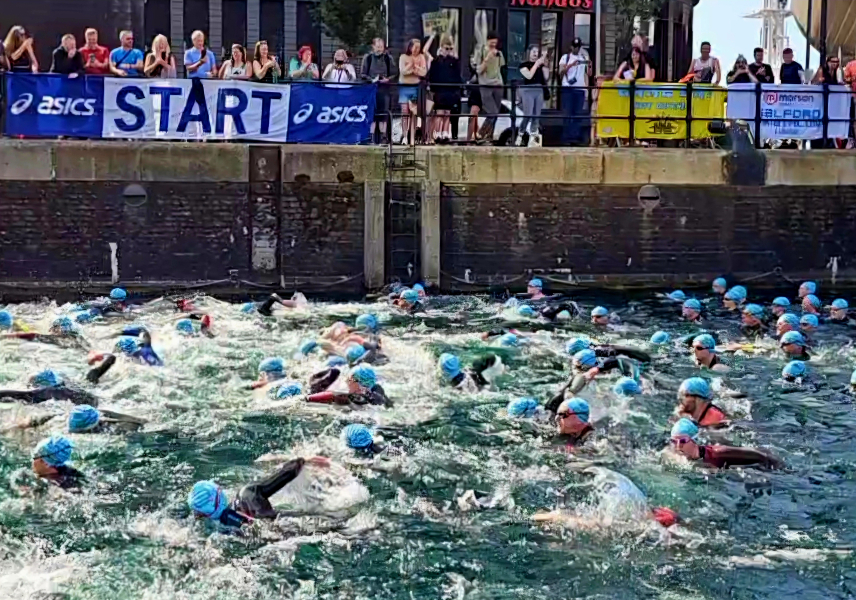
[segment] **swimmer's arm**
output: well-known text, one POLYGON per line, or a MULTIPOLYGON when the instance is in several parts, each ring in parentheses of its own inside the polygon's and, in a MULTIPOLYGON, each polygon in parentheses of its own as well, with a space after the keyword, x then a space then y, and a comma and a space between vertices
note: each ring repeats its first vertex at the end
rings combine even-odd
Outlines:
POLYGON ((101 360, 103 360, 102 364, 97 367, 90 370, 86 376, 87 381, 93 383, 97 383, 100 379, 116 362, 116 356, 109 353, 107 354, 99 355, 101 360))
POLYGON ((546 410, 554 414, 556 413, 559 407, 564 400, 566 390, 570 387, 574 380, 574 378, 570 378, 572 379, 564 386, 549 400, 545 406, 545 410, 546 410))
POLYGON ((14 332, 1 335, 4 338, 11 338, 27 340, 31 341, 37 339, 41 334, 34 332, 14 332))
POLYGON ((349 393, 325 391, 307 396, 305 401, 313 403, 334 404, 339 404, 343 405, 348 404, 350 397, 349 393))

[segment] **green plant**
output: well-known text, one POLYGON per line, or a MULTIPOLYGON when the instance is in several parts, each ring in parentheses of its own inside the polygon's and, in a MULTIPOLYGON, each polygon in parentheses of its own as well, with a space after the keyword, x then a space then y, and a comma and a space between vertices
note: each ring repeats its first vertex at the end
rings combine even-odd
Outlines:
POLYGON ((648 21, 657 15, 668 0, 612 0, 616 13, 618 30, 616 40, 617 57, 622 57, 629 53, 631 41, 635 33, 634 28, 634 21, 637 16, 642 21, 648 21))
POLYGON ((317 4, 315 10, 315 18, 324 29, 328 36, 340 40, 345 48, 355 54, 363 52, 370 45, 373 38, 384 36, 385 26, 384 4, 382 0, 320 0, 317 4))

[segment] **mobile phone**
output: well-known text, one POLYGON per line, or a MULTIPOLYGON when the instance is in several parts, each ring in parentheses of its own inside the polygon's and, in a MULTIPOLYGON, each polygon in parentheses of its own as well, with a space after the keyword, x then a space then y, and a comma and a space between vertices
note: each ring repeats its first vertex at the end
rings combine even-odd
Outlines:
POLYGON ((92 63, 94 63, 96 59, 95 55, 94 54, 90 54, 89 62, 92 63))
POLYGON ((200 57, 202 58, 206 57, 207 53, 207 48, 203 48, 201 51, 201 53, 200 57))

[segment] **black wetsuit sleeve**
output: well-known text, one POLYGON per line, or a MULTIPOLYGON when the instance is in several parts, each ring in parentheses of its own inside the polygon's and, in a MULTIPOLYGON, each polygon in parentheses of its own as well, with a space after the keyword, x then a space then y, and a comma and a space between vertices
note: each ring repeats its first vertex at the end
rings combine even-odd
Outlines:
POLYGON ((613 355, 621 355, 638 361, 648 363, 652 361, 651 357, 648 353, 633 347, 623 346, 612 346, 613 355))
POLYGON ((501 336, 508 332, 507 330, 503 329, 493 329, 489 331, 488 331, 486 335, 488 338, 501 336))
POLYGON ((84 390, 78 388, 65 386, 60 386, 55 388, 48 388, 53 390, 52 398, 60 400, 67 400, 77 405, 82 404, 88 404, 96 408, 98 404, 98 398, 92 394, 84 390))
POLYGON ((78 470, 68 466, 61 466, 56 468, 57 470, 57 476, 53 480, 57 485, 63 489, 73 489, 79 487, 85 478, 84 474, 78 470))
POLYGON ((250 518, 237 512, 231 508, 227 508, 221 515, 219 519, 220 523, 228 527, 239 528, 246 523, 250 522, 250 518))
POLYGON ((257 309, 257 311, 261 314, 265 316, 272 316, 272 308, 275 303, 277 303, 277 299, 274 295, 270 295, 257 309))
POLYGON ((564 400, 565 394, 565 390, 567 386, 563 386, 561 390, 549 400, 545 406, 545 410, 555 414, 560 406, 564 400))
POLYGON ((269 501, 270 498, 298 476, 304 465, 304 458, 297 458, 288 462, 277 471, 258 481, 246 486, 241 490, 235 508, 239 511, 254 516, 268 518, 274 518, 276 514, 269 501))
POLYGON ((758 465, 770 469, 779 468, 783 466, 779 460, 757 450, 749 448, 730 447, 724 449, 722 448, 718 449, 718 457, 725 468, 732 466, 747 466, 758 465))
POLYGON ((564 302, 560 304, 552 306, 546 306, 542 309, 541 314, 544 317, 550 320, 554 320, 562 311, 567 311, 572 317, 576 317, 580 316, 581 312, 578 305, 573 302, 564 302))
POLYGON ((112 354, 108 354, 99 366, 92 369, 87 373, 86 379, 92 383, 97 383, 100 379, 116 362, 116 357, 112 354))
POLYGON ((598 368, 600 372, 608 372, 617 369, 621 367, 619 360, 615 357, 608 357, 599 364, 598 368))
POLYGON ((39 393, 43 388, 35 390, 0 390, 0 399, 9 399, 26 403, 33 404, 46 401, 48 398, 39 393))
POLYGON ((337 381, 341 373, 339 369, 335 368, 331 368, 312 375, 310 379, 310 394, 315 394, 325 391, 337 381))
POLYGON ((369 404, 381 406, 392 407, 393 403, 385 393, 385 390, 377 383, 369 392, 367 396, 369 404))

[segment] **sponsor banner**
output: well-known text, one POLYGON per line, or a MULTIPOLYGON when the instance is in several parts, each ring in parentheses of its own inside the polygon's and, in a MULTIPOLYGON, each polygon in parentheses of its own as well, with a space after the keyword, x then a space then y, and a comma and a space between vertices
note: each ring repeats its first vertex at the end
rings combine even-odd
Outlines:
POLYGON ((246 82, 194 79, 185 80, 171 79, 136 79, 108 78, 104 85, 103 137, 130 139, 233 140, 246 139, 283 142, 287 140, 289 108, 289 85, 276 86, 246 82))
POLYGON ((374 118, 376 85, 361 85, 349 86, 343 85, 329 86, 307 83, 292 83, 291 88, 290 110, 288 129, 288 142, 346 144, 357 144, 369 138, 371 124, 374 118))
MULTIPOLYGON (((635 102, 635 139, 686 139, 687 86, 680 84, 652 84, 640 83, 636 85, 635 102)), ((599 92, 597 103, 597 135, 601 138, 617 137, 629 138, 630 91, 627 83, 606 81, 599 92)), ((692 116, 700 120, 692 122, 691 137, 695 139, 709 138, 708 124, 710 120, 721 119, 725 116, 726 90, 712 85, 694 84, 692 95, 692 116)))
POLYGON ((104 92, 104 79, 80 77, 75 78, 54 74, 41 74, 37 75, 6 73, 6 98, 5 133, 12 136, 43 137, 54 137, 61 136, 98 138, 101 134, 104 92))
MULTIPOLYGON (((824 111, 823 86, 787 85, 762 84, 760 108, 762 121, 760 138, 765 139, 823 139, 823 127, 822 120, 824 111)), ((842 85, 833 85, 828 87, 830 92, 828 102, 830 119, 843 119, 844 121, 829 121, 828 130, 828 138, 848 138, 850 95, 847 87, 842 85)), ((741 119, 752 122, 756 117, 756 84, 733 84, 728 87, 728 106, 727 115, 729 119, 741 119)))

